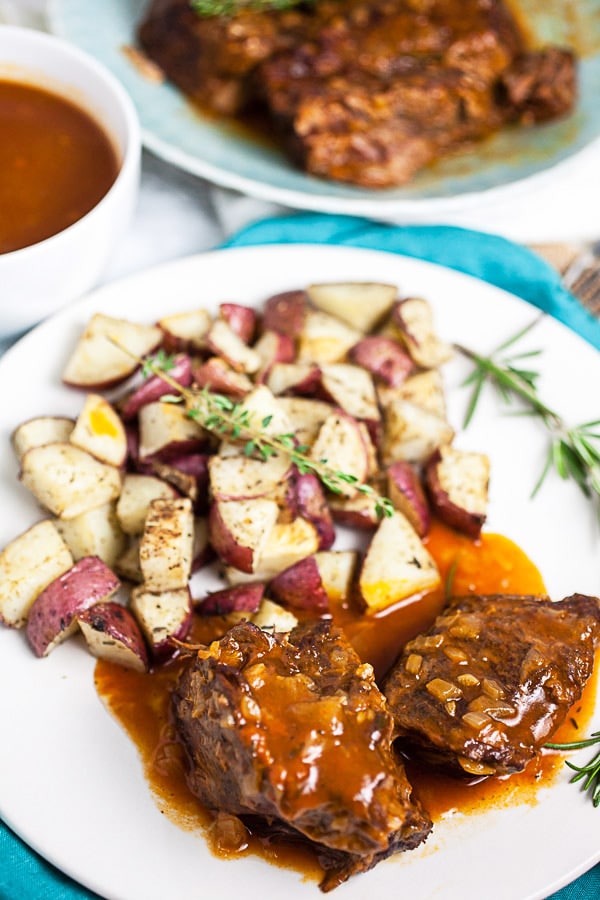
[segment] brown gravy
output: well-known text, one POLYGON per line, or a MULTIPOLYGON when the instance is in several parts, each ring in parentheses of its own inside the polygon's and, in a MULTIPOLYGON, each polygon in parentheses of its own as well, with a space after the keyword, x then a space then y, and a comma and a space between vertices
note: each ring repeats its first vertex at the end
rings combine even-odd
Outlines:
POLYGON ((67 228, 88 213, 107 193, 118 175, 118 158, 109 137, 89 114, 65 98, 33 85, 0 79, 0 253, 14 251, 39 242, 67 228))
MULTIPOLYGON (((96 667, 95 680, 98 694, 138 748, 148 783, 160 810, 181 828, 204 831, 212 851, 223 857, 232 856, 232 851, 219 840, 224 831, 212 827, 214 819, 192 795, 186 786, 184 757, 169 716, 169 692, 183 664, 177 662, 150 675, 139 674, 99 660, 96 667)), ((436 559, 444 580, 452 574, 454 593, 545 593, 543 581, 536 567, 514 543, 501 535, 485 534, 475 543, 436 522, 427 540, 429 550, 436 559)), ((564 768, 561 754, 542 753, 522 774, 501 778, 489 778, 469 783, 457 781, 408 761, 407 772, 415 790, 435 822, 457 810, 466 813, 517 803, 535 803, 536 791, 540 784, 548 784, 564 768)), ((419 598, 377 617, 366 616, 348 604, 338 604, 332 611, 333 619, 343 626, 360 655, 382 673, 389 667, 404 642, 429 626, 444 603, 443 593, 439 591, 419 598)), ((323 873, 308 849, 251 837, 245 852, 258 854, 272 863, 302 872, 305 877, 318 880, 323 873)), ((593 712, 595 701, 595 684, 590 684, 559 733, 561 741, 579 738, 593 712)), ((197 617, 193 641, 206 643, 222 634, 227 627, 224 619, 197 617)))

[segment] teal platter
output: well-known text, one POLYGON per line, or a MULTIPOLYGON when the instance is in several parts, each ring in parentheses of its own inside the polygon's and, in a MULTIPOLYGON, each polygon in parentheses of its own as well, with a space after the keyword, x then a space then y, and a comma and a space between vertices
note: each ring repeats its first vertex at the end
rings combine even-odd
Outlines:
POLYGON ((545 0, 521 0, 518 12, 537 43, 553 42, 572 46, 580 55, 580 94, 576 113, 561 121, 533 128, 517 127, 507 129, 467 153, 440 162, 401 188, 370 190, 312 177, 294 168, 282 151, 241 131, 240 127, 205 116, 168 82, 155 83, 142 75, 125 50, 135 45, 135 32, 148 0, 104 0, 91 6, 87 0, 50 0, 50 30, 94 56, 118 77, 132 98, 140 117, 145 146, 154 154, 180 168, 216 184, 253 196, 299 209, 367 216, 386 221, 418 220, 471 208, 478 204, 516 196, 559 175, 566 168, 577 165, 582 154, 596 153, 600 161, 600 0, 545 0))

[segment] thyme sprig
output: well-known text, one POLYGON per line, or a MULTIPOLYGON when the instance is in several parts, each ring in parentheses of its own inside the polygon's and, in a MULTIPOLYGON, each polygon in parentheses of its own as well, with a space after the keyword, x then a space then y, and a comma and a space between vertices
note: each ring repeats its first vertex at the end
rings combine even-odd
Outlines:
POLYGON ((240 403, 207 388, 198 391, 182 386, 168 373, 173 367, 173 357, 161 351, 141 361, 118 341, 111 337, 112 343, 140 362, 144 376, 156 375, 172 388, 174 393, 162 397, 161 401, 174 403, 181 402, 185 404, 187 416, 197 422, 201 427, 220 438, 243 443, 243 451, 246 456, 257 456, 264 461, 281 453, 286 454, 301 474, 314 474, 327 489, 336 494, 343 494, 346 486, 351 486, 359 493, 370 497, 373 501, 376 513, 380 517, 391 517, 395 511, 391 501, 377 492, 373 487, 362 482, 354 475, 331 468, 326 459, 315 460, 308 455, 310 447, 298 443, 293 433, 273 434, 267 430, 272 422, 272 415, 267 415, 258 422, 256 417, 240 403))
POLYGON ((538 318, 505 341, 488 356, 481 355, 461 345, 456 345, 456 349, 474 364, 474 369, 462 385, 473 387, 463 423, 465 428, 470 423, 478 406, 484 383, 490 383, 495 387, 508 405, 517 397, 526 403, 524 413, 537 417, 548 431, 549 445, 545 464, 532 492, 533 497, 538 491, 552 467, 562 479, 572 479, 587 497, 600 498, 600 418, 573 426, 567 426, 563 418, 543 401, 538 392, 537 383, 540 374, 526 362, 541 355, 541 350, 534 350, 515 352, 510 349, 538 323, 538 318))
MULTIPOLYGON (((569 781, 573 784, 583 780, 583 790, 590 793, 593 804, 596 808, 600 806, 600 749, 587 764, 579 766, 566 760, 566 765, 576 772, 569 781)), ((567 751, 572 751, 600 744, 600 731, 596 731, 588 738, 583 740, 563 743, 548 743, 544 746, 554 750, 567 751)))
POLYGON ((203 17, 226 16, 233 15, 244 10, 260 11, 279 10, 284 10, 298 5, 307 0, 190 0, 190 6, 198 15, 203 17))

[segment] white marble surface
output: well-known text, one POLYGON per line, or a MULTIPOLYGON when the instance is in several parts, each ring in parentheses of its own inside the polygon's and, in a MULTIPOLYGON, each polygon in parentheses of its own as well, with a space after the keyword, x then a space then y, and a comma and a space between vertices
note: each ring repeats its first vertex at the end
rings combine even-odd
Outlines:
MULTIPOLYGON (((145 152, 143 162, 142 181, 137 213, 127 236, 111 261, 102 281, 112 280, 154 264, 213 248, 227 235, 247 223, 285 210, 279 207, 217 188, 196 177, 180 171, 145 152)), ((452 215, 445 223, 498 233, 513 240, 528 243, 566 242, 583 243, 600 238, 600 142, 557 171, 557 177, 509 201, 491 203, 483 198, 473 209, 452 215)), ((0 0, 0 21, 44 29, 46 0, 0 0)))

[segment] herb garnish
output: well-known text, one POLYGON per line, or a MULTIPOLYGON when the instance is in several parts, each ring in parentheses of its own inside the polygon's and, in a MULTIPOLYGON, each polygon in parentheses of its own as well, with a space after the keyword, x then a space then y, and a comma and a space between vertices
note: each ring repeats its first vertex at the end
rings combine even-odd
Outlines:
MULTIPOLYGON (((395 508, 389 499, 381 495, 371 486, 361 482, 356 476, 331 468, 326 459, 315 460, 308 456, 309 446, 297 444, 292 433, 272 434, 267 431, 273 416, 266 416, 257 424, 254 416, 240 403, 235 402, 228 397, 205 388, 197 391, 182 386, 167 373, 173 366, 173 357, 160 351, 156 355, 140 361, 144 376, 152 374, 161 378, 177 393, 161 398, 162 402, 185 402, 187 415, 203 428, 221 438, 243 443, 243 451, 246 456, 258 456, 265 461, 280 453, 286 454, 301 474, 314 474, 327 489, 337 494, 343 494, 345 485, 352 486, 358 493, 371 497, 378 517, 392 517, 395 508)), ((118 341, 111 339, 116 346, 133 357, 118 341)))
MULTIPOLYGON (((566 760, 566 765, 577 773, 570 780, 572 784, 585 779, 583 785, 584 792, 590 791, 593 804, 596 808, 600 806, 600 749, 586 765, 578 766, 566 760)), ((562 743, 546 743, 545 747, 556 750, 569 751, 586 748, 600 743, 600 730, 592 733, 591 737, 585 740, 562 743)))
POLYGON ((190 6, 201 17, 226 16, 233 15, 244 10, 260 11, 279 10, 284 10, 298 5, 307 0, 190 0, 190 6))
POLYGON ((532 493, 532 497, 537 493, 550 469, 554 468, 561 478, 574 480, 586 497, 600 498, 600 419, 569 427, 560 415, 545 404, 538 393, 537 386, 538 372, 527 366, 526 360, 540 355, 541 351, 506 352, 538 322, 539 318, 505 341, 488 356, 484 356, 457 344, 456 349, 474 364, 474 370, 462 384, 473 388, 464 423, 465 427, 469 424, 476 410, 483 386, 487 382, 495 386, 505 401, 509 404, 516 396, 525 402, 527 414, 537 417, 549 432, 549 447, 546 462, 532 493))

